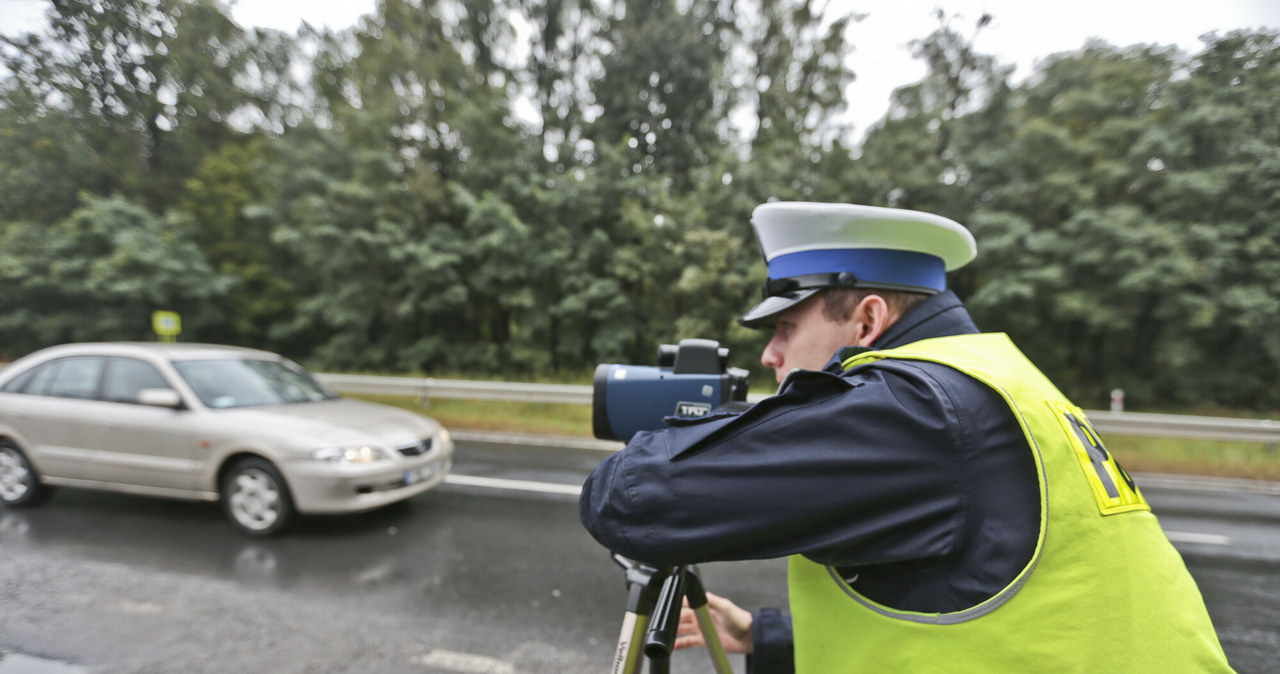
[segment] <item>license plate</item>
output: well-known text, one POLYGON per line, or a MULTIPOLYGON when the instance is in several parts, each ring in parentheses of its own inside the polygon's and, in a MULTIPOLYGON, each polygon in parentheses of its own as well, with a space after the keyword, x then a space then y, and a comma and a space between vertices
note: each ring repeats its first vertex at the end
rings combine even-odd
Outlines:
POLYGON ((404 473, 403 483, 407 485, 415 483, 431 477, 435 471, 435 465, 429 465, 420 467, 416 469, 406 469, 404 473))

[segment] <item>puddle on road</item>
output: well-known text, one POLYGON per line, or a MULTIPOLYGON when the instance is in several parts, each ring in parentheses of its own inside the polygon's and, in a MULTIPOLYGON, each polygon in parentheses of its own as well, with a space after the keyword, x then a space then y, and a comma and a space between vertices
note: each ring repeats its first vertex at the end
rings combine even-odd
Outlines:
POLYGON ((84 674, 89 671, 87 667, 6 651, 0 651, 0 674, 84 674))

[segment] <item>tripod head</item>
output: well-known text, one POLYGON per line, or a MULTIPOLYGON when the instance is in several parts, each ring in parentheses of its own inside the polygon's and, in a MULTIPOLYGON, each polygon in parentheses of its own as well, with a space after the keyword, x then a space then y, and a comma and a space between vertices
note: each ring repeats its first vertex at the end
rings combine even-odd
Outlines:
POLYGON ((666 674, 669 670, 669 660, 677 633, 681 612, 686 599, 696 614, 716 672, 720 674, 733 674, 707 605, 706 593, 696 566, 684 565, 659 567, 647 565, 613 553, 613 560, 625 570, 628 587, 628 604, 611 674, 632 674, 639 671, 642 657, 650 660, 650 674, 666 674), (644 633, 643 655, 633 646, 644 633))

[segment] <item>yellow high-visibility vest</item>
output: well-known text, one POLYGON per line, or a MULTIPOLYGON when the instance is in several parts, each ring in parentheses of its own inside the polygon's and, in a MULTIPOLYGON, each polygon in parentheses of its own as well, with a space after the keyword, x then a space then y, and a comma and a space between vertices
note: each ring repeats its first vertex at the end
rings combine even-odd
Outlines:
POLYGON ((798 674, 964 672, 1198 673, 1231 671, 1197 588, 1178 552, 1171 546, 1137 486, 1109 454, 1084 415, 1001 333, 932 338, 891 350, 859 354, 843 363, 846 370, 892 358, 934 362, 954 368, 990 386, 1007 402, 1022 427, 1040 479, 1040 526, 1035 553, 1019 575, 996 595, 973 607, 949 613, 923 613, 897 610, 861 596, 832 569, 795 555, 789 559, 789 587, 798 674))

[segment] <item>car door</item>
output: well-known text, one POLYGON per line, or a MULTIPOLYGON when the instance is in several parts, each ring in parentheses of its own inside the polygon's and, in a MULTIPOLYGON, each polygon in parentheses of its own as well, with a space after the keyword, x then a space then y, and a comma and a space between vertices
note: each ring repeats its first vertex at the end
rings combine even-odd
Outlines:
POLYGON ((139 402, 139 393, 146 389, 174 389, 172 385, 154 364, 139 359, 124 357, 110 357, 105 369, 98 408, 91 427, 96 479, 119 485, 133 485, 155 490, 191 490, 196 488, 204 454, 198 446, 189 410, 145 405, 139 402))
POLYGON ((5 413, 8 423, 20 433, 38 471, 48 477, 78 479, 93 479, 92 448, 85 444, 87 420, 93 417, 93 409, 98 403, 94 400, 106 359, 92 356, 75 356, 54 360, 38 366, 28 375, 23 377, 23 385, 5 393, 5 413))

